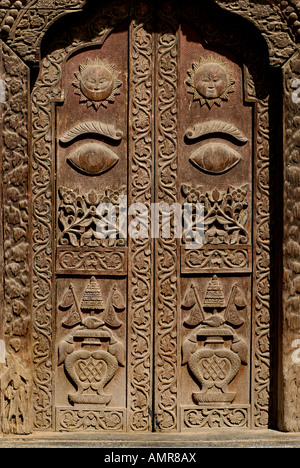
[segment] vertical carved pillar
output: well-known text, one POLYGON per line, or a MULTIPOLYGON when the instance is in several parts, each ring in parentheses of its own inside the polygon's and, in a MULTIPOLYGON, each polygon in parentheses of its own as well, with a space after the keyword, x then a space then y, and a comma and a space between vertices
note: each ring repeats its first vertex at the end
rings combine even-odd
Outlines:
POLYGON ((282 305, 281 356, 281 375, 279 399, 280 405, 279 411, 280 419, 280 429, 287 431, 300 431, 300 373, 299 350, 300 336, 300 213, 300 160, 299 153, 300 139, 299 92, 298 92, 300 80, 300 55, 298 51, 284 67, 284 125, 285 129, 284 180, 283 249, 283 282, 282 305))
POLYGON ((26 65, 6 45, 1 44, 1 113, 1 157, 2 161, 1 182, 1 212, 2 224, 1 240, 3 244, 1 248, 3 257, 2 261, 3 289, 1 287, 1 323, 0 401, 1 429, 4 433, 27 434, 31 432, 32 424, 31 397, 32 390, 31 341, 30 268, 28 193, 28 112, 29 86, 29 71, 26 65))
MULTIPOLYGON (((131 257, 129 261, 129 321, 128 355, 130 364, 128 376, 128 405, 129 417, 128 426, 130 431, 152 431, 152 395, 153 381, 152 377, 153 357, 153 263, 153 243, 151 238, 139 239, 132 238, 129 234, 128 240, 131 257)), ((152 13, 150 3, 137 3, 135 15, 130 27, 130 79, 132 83, 130 98, 130 112, 129 116, 131 127, 129 152, 130 160, 129 180, 130 194, 129 205, 142 203, 148 210, 148 222, 153 198, 153 73, 154 61, 153 54, 152 13)))
MULTIPOLYGON (((171 229, 170 238, 162 238, 162 225, 161 220, 159 224, 160 235, 156 243, 155 269, 156 273, 155 284, 156 307, 155 328, 156 347, 155 352, 156 361, 155 366, 155 390, 156 394, 155 421, 155 430, 160 431, 173 431, 178 429, 178 405, 177 394, 179 366, 180 360, 178 354, 178 323, 179 291, 178 269, 179 249, 179 239, 175 239, 174 224, 171 229)), ((156 165, 156 203, 172 205, 178 201, 178 172, 177 97, 178 69, 177 65, 178 47, 177 22, 172 3, 165 2, 160 11, 159 23, 159 31, 157 41, 157 75, 158 85, 156 107, 157 130, 156 165)))
POLYGON ((254 427, 262 428, 268 426, 269 419, 270 389, 270 216, 269 207, 270 185, 270 146, 269 135, 270 131, 269 124, 269 97, 264 100, 257 103, 257 141, 255 166, 256 192, 255 229, 256 247, 254 255, 254 284, 253 333, 254 363, 253 370, 253 402, 254 406, 253 415, 253 423, 254 427))

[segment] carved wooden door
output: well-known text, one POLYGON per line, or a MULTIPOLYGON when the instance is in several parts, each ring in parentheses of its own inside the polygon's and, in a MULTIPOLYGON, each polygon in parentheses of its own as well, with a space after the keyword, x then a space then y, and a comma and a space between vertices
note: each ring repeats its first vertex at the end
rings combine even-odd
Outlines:
POLYGON ((267 155, 267 103, 256 101, 251 93, 253 83, 241 58, 231 51, 230 42, 217 46, 208 45, 207 37, 201 37, 200 17, 187 10, 182 18, 168 2, 156 8, 152 3, 136 3, 131 10, 125 2, 111 3, 66 30, 45 56, 32 95, 33 109, 33 226, 34 400, 35 425, 38 429, 53 427, 61 431, 97 430, 102 431, 185 431, 217 426, 249 427, 262 420, 268 409, 268 355, 255 338, 260 334, 268 348, 268 301, 260 299, 268 287, 268 259, 265 239, 268 217, 268 191, 257 178, 257 166, 262 179, 268 164, 256 159, 267 155), (197 203, 203 207, 204 225, 204 246, 191 248, 193 225, 179 237, 176 220, 171 224, 169 235, 162 235, 164 216, 158 216, 158 235, 151 236, 154 203, 171 207, 197 203), (264 145, 264 156, 257 151, 257 144, 264 145), (257 200, 264 204, 257 215, 257 200), (265 323, 263 332, 258 321, 265 323))

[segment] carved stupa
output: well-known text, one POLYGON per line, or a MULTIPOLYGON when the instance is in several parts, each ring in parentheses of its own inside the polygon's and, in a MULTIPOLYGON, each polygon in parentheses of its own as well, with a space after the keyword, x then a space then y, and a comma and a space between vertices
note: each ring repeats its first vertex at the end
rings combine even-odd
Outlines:
POLYGON ((99 313, 103 311, 105 307, 102 296, 101 291, 95 277, 92 277, 90 281, 85 290, 81 303, 81 308, 82 312, 87 313, 92 312, 99 313))
POLYGON ((220 284, 216 275, 214 275, 212 279, 210 281, 207 288, 203 305, 205 308, 216 309, 224 308, 226 307, 224 295, 223 290, 220 284))

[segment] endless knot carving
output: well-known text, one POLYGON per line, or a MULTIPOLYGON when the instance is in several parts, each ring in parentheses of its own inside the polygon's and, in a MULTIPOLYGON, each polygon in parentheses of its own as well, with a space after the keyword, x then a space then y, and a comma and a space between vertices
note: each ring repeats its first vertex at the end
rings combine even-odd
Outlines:
POLYGON ((95 381, 100 382, 103 378, 107 370, 107 365, 104 360, 97 360, 93 357, 91 355, 88 359, 84 360, 79 360, 77 363, 78 369, 77 371, 79 380, 83 382, 87 381, 91 384, 95 381))
POLYGON ((203 368, 203 376, 205 380, 206 380, 210 379, 214 381, 219 380, 223 380, 225 379, 227 374, 228 374, 228 368, 229 362, 226 358, 221 358, 215 355, 211 356, 213 357, 207 358, 202 360, 201 365, 203 368))

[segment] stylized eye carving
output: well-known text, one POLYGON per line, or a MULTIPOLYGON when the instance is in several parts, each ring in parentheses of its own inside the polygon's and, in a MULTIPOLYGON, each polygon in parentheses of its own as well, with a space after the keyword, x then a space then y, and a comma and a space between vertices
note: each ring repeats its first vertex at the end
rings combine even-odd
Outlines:
POLYGON ((221 174, 227 172, 239 163, 242 157, 234 150, 228 146, 224 144, 218 143, 210 143, 205 145, 193 154, 190 158, 190 162, 196 166, 199 169, 205 172, 216 174, 221 174))
POLYGON ((103 145, 95 143, 88 143, 81 146, 72 153, 67 159, 75 168, 83 172, 88 175, 98 175, 103 173, 112 168, 118 162, 119 158, 114 152, 107 148, 103 145))

